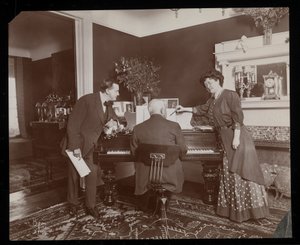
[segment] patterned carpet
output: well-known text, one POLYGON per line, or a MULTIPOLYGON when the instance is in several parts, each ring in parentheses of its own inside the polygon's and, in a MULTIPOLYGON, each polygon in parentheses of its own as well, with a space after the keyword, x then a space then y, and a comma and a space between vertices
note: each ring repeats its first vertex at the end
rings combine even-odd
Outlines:
POLYGON ((185 196, 178 196, 171 200, 167 215, 168 219, 164 221, 136 209, 136 200, 132 197, 124 196, 120 196, 114 206, 110 207, 105 206, 98 198, 97 207, 100 213, 100 220, 95 220, 90 216, 86 216, 82 207, 77 218, 71 218, 68 213, 67 204, 63 203, 54 206, 40 211, 22 219, 14 221, 10 223, 10 240, 93 240, 116 239, 191 239, 214 238, 268 238, 272 236, 278 224, 290 207, 290 199, 285 198, 275 201, 273 195, 269 195, 270 209, 270 217, 256 221, 249 221, 241 224, 229 221, 228 219, 219 217, 215 215, 213 206, 203 204, 201 200, 185 196))
MULTIPOLYGON (((12 193, 34 187, 44 185, 46 184, 47 176, 45 161, 44 159, 26 158, 25 159, 15 160, 10 162, 9 167, 9 175, 10 189, 10 193, 12 193)), ((58 158, 54 160, 52 172, 53 171, 52 178, 53 176, 53 181, 60 180, 67 177, 67 168, 63 158, 58 158)))

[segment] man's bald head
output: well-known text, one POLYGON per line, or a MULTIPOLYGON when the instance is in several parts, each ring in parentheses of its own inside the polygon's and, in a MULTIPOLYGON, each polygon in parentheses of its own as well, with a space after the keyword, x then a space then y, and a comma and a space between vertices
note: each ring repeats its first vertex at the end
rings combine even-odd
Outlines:
POLYGON ((163 115, 161 116, 166 117, 166 109, 165 104, 162 100, 158 99, 153 99, 149 102, 148 107, 148 108, 150 115, 156 114, 163 115))

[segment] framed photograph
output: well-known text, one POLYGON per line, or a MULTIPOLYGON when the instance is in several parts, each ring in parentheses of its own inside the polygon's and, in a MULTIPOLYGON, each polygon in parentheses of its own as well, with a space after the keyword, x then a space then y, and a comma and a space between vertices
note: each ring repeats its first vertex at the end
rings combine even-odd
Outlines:
POLYGON ((147 106, 148 104, 149 103, 151 99, 151 95, 149 94, 145 94, 144 93, 143 98, 145 102, 147 106))
POLYGON ((123 101, 122 104, 123 113, 128 112, 134 112, 134 103, 130 101, 123 101))
POLYGON ((133 104, 128 104, 130 103, 126 104, 126 110, 124 111, 133 112, 133 104))
POLYGON ((179 99, 177 98, 165 98, 161 99, 163 100, 167 109, 172 109, 173 107, 173 109, 177 107, 179 104, 179 99))

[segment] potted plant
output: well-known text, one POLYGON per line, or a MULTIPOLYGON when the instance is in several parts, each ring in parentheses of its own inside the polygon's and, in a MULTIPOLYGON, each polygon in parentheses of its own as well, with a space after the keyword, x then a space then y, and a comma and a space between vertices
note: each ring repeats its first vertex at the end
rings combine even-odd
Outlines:
POLYGON ((255 23, 256 27, 262 27, 264 32, 264 44, 271 44, 272 29, 274 25, 279 23, 280 19, 289 12, 289 8, 285 7, 277 7, 275 8, 239 8, 235 9, 235 11, 246 15, 251 16, 255 23))
POLYGON ((155 65, 152 60, 144 57, 143 58, 139 57, 128 57, 130 58, 121 57, 119 62, 115 62, 115 71, 117 75, 117 79, 119 83, 123 83, 126 88, 136 96, 136 104, 139 105, 143 104, 143 94, 148 92, 152 96, 156 96, 159 94, 160 90, 158 86, 160 82, 159 75, 158 70, 159 72, 160 67, 155 65))

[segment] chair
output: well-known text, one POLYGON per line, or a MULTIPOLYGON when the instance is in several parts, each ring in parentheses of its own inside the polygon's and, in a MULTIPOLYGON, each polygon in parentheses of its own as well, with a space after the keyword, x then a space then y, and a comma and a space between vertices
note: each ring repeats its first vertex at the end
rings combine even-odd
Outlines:
POLYGON ((180 153, 180 147, 177 145, 166 145, 144 144, 140 144, 136 152, 136 161, 141 162, 147 166, 150 166, 149 176, 149 180, 150 188, 159 196, 156 200, 156 205, 155 210, 153 214, 154 216, 158 211, 160 205, 160 213, 161 217, 166 218, 166 207, 167 197, 165 196, 166 190, 163 186, 164 183, 162 179, 164 169, 175 163, 176 160, 179 159, 180 153), (158 204, 161 203, 161 205, 158 204))

